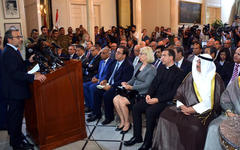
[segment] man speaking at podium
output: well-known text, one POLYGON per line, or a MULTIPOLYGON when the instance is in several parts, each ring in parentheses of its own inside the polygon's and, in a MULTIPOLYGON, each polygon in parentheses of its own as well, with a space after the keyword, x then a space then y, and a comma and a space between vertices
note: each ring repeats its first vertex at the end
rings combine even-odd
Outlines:
POLYGON ((27 65, 34 61, 32 55, 29 60, 24 61, 19 50, 22 43, 22 37, 20 34, 19 30, 15 29, 16 28, 12 28, 5 33, 4 41, 5 47, 2 54, 0 59, 1 63, 2 85, 2 93, 7 105, 7 116, 6 114, 7 121, 7 125, 8 133, 10 136, 10 144, 13 148, 13 150, 26 149, 32 149, 33 145, 28 142, 24 136, 22 132, 22 124, 24 109, 24 104, 25 104, 24 100, 30 97, 29 83, 31 83, 35 80, 39 80, 40 82, 44 82, 46 78, 45 76, 39 73, 37 74, 27 74, 27 65))

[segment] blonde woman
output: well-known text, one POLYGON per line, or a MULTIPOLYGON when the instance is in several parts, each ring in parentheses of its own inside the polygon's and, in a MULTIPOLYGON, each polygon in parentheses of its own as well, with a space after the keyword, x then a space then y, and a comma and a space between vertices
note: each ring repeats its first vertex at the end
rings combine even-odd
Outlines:
MULTIPOLYGON (((144 97, 147 92, 149 87, 157 72, 153 65, 150 63, 154 62, 154 55, 151 47, 144 47, 140 49, 140 53, 139 58, 141 63, 140 63, 135 67, 134 74, 129 82, 122 82, 121 84, 125 89, 130 91, 134 90, 138 91, 140 97, 144 97)), ((127 133, 131 128, 131 125, 129 121, 129 112, 128 105, 131 108, 135 101, 135 99, 129 99, 120 95, 118 95, 114 97, 113 102, 116 110, 120 118, 120 123, 115 130, 118 131, 122 131, 119 133, 123 134, 127 133)))

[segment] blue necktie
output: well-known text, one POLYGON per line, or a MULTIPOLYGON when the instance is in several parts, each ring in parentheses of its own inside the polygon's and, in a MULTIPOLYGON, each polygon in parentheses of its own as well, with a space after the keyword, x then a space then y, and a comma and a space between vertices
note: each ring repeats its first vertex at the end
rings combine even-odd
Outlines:
POLYGON ((116 72, 117 71, 119 66, 119 62, 117 62, 114 70, 109 80, 110 85, 114 84, 114 76, 116 72))
POLYGON ((175 64, 178 68, 179 66, 178 67, 179 62, 175 62, 175 64))
POLYGON ((99 75, 99 82, 101 80, 103 71, 105 67, 105 61, 104 61, 101 66, 101 69, 99 75))
POLYGON ((19 50, 17 50, 17 53, 21 56, 22 56, 19 50))

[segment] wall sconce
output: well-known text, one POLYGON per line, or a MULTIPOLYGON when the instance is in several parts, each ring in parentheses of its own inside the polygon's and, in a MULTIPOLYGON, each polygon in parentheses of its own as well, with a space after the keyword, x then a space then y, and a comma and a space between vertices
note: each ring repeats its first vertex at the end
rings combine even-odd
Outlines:
POLYGON ((42 5, 40 5, 40 10, 41 16, 45 16, 46 14, 46 9, 45 5, 40 4, 42 5))

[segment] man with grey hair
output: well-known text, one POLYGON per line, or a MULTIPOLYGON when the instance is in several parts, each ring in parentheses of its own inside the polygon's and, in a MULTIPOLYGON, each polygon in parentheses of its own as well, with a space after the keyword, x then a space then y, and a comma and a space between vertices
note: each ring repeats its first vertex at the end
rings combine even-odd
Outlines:
POLYGON ((7 116, 6 114, 8 132, 10 136, 10 144, 14 149, 30 149, 34 146, 28 142, 24 136, 22 132, 22 124, 24 109, 25 99, 31 98, 30 97, 29 83, 32 83, 35 79, 41 82, 45 82, 46 76, 39 73, 33 74, 27 74, 27 64, 33 63, 33 56, 30 57, 29 60, 24 61, 21 55, 19 46, 20 47, 22 43, 22 37, 20 34, 19 30, 15 29, 10 29, 5 34, 4 40, 6 44, 0 59, 1 61, 2 88, 1 88, 4 99, 7 105, 7 116))
POLYGON ((85 105, 86 107, 85 112, 87 113, 92 111, 93 109, 94 93, 96 89, 96 86, 103 80, 104 80, 108 72, 109 65, 112 63, 113 59, 110 58, 110 49, 106 47, 102 49, 100 55, 102 60, 100 61, 98 69, 98 73, 93 77, 92 77, 91 81, 85 82, 83 83, 84 91, 85 105))

